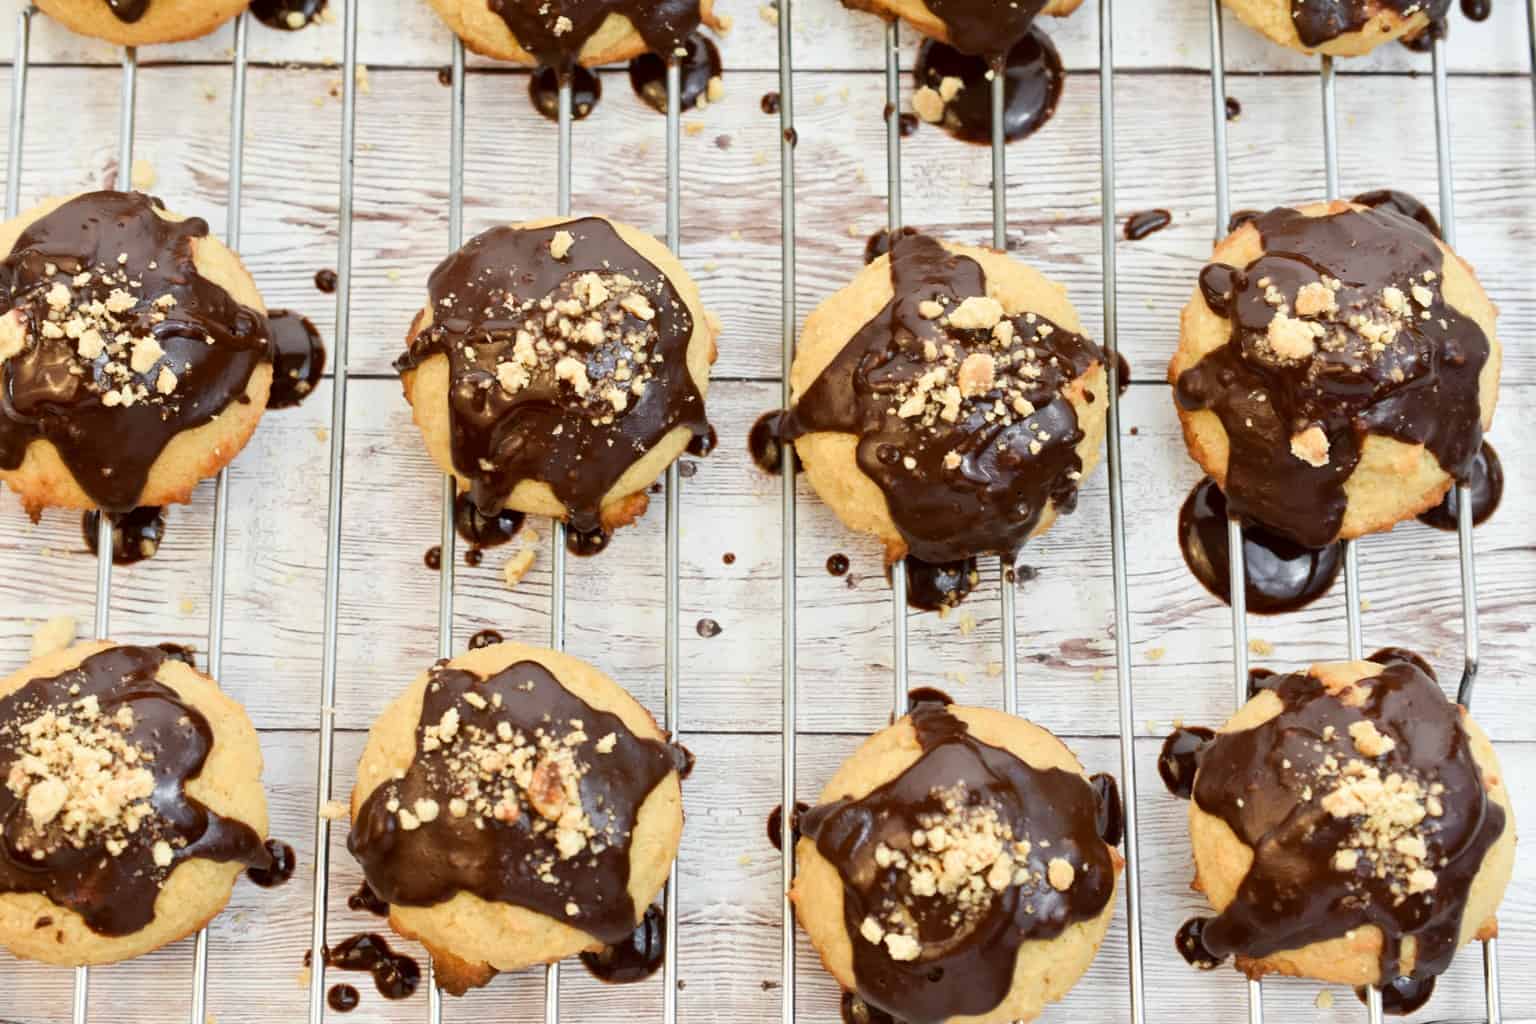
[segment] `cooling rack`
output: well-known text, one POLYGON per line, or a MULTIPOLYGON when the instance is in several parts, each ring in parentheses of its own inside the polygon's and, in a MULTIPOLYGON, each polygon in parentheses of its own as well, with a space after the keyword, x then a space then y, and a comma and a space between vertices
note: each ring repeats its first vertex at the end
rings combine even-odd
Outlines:
MULTIPOLYGON (((324 614, 318 706, 315 852, 310 944, 316 965, 308 986, 310 1021, 324 1019, 324 958, 330 874, 330 823, 323 813, 333 794, 348 364, 351 312, 360 0, 342 0, 343 52, 336 306, 328 464, 324 614)), ((1147 1016, 1136 784, 1135 736, 1121 423, 1117 359, 1109 359, 1107 461, 1120 764, 1125 816, 1127 943, 1123 967, 1129 988, 1129 1020, 1141 1024, 1147 1016)), ((1119 295, 1115 241, 1114 0, 1098 0, 1099 46, 1103 346, 1112 357, 1116 351, 1119 295)), ((797 328, 793 9, 786 3, 780 13, 778 67, 781 105, 783 401, 797 328)), ((798 772, 797 727, 796 502, 791 451, 787 452, 782 487, 783 616, 781 793, 786 809, 795 806, 798 772)), ((674 464, 665 480, 665 609, 663 726, 679 730, 680 473, 674 464)), ((235 250, 240 246, 249 14, 236 20, 231 60, 229 190, 225 238, 235 250)), ((221 472, 214 484, 207 658, 209 674, 218 677, 223 661, 230 483, 239 465, 221 472)), ((33 8, 24 3, 16 20, 6 196, 7 216, 18 212, 33 8)), ((450 67, 449 243, 454 249, 463 241, 466 72, 463 45, 454 42, 450 67)), ((1222 22, 1218 0, 1209 0, 1212 104, 1218 235, 1230 213, 1222 22)), ((1458 696, 1470 702, 1478 672, 1477 590, 1468 494, 1462 489, 1458 538, 1462 585, 1464 664, 1458 696)), ((1443 40, 1432 53, 1441 221, 1448 243, 1455 245, 1450 108, 1443 40)), ((438 652, 453 654, 455 535, 452 522, 453 483, 442 478, 442 566, 438 594, 438 652)), ((680 248, 679 75, 675 63, 668 69, 666 237, 674 253, 680 248)), ((892 581, 892 715, 904 713, 908 688, 908 632, 904 571, 898 565, 892 581)), ((118 187, 129 188, 133 164, 138 58, 131 47, 122 53, 118 187)), ((1328 193, 1337 197, 1339 155, 1335 68, 1324 58, 1319 69, 1328 193)), ((1013 585, 1000 579, 1003 707, 1019 709, 1013 585)), ((678 1018, 677 869, 666 891, 666 956, 661 1013, 666 1024, 678 1018)), ((1246 700, 1248 639, 1241 560, 1234 560, 1232 622, 1234 699, 1246 700)), ((551 542, 550 644, 564 647, 566 566, 563 528, 556 524, 551 542)), ((112 602, 111 523, 102 518, 97 539, 95 635, 108 635, 112 602)), ((571 212, 572 102, 568 85, 559 93, 557 212, 571 212)), ((785 1023, 796 1020, 795 933, 787 898, 782 904, 780 1005, 785 1023)), ((1360 555, 1353 543, 1345 551, 1346 626, 1351 657, 1361 655, 1360 555)), ((901 137, 896 117, 887 118, 888 224, 893 231, 902 225, 901 137)), ((992 157, 994 245, 1007 246, 1006 156, 995 123, 992 157)), ((205 930, 193 944, 191 1024, 207 1021, 210 942, 205 930)), ((1490 940, 1482 950, 1488 1022, 1501 1022, 1497 944, 1490 940)), ((899 30, 891 25, 886 32, 886 91, 893 110, 901 109, 899 30)), ((88 1021, 92 975, 82 968, 74 976, 72 1020, 88 1021)), ((544 1020, 561 1021, 559 965, 545 973, 544 1020)), ((424 1015, 435 1024, 444 1017, 440 993, 428 983, 424 1015)), ((1249 989, 1248 1020, 1264 1020, 1263 989, 1255 982, 1249 989)), ((1379 994, 1372 993, 1365 1011, 1374 1024, 1382 1019, 1379 994)), ((1529 0, 1532 60, 1536 64, 1536 0, 1529 0)), ((788 842, 781 866, 785 892, 794 869, 788 842)), ((1239 550, 1240 536, 1234 523, 1228 537, 1239 550)))

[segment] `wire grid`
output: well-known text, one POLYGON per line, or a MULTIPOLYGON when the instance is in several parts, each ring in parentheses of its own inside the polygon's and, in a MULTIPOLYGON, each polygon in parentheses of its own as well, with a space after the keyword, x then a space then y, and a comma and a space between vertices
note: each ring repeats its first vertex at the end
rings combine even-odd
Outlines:
MULTIPOLYGON (((330 820, 319 812, 330 801, 334 737, 339 590, 355 168, 358 0, 343 0, 344 70, 329 487, 311 956, 310 1021, 323 1020, 330 820)), ((1129 626, 1118 395, 1113 28, 1114 0, 1099 0, 1104 346, 1109 363, 1107 463, 1116 626, 1116 657, 1124 805, 1130 1020, 1145 1021, 1129 626)), ((779 20, 782 235, 782 404, 787 407, 796 333, 795 148, 791 5, 785 4, 779 20)), ((782 798, 786 816, 793 812, 796 786, 795 454, 785 445, 783 460, 782 798)), ((666 608, 664 728, 678 728, 679 470, 674 462, 666 476, 666 608)), ((249 13, 236 20, 232 70, 229 197, 225 238, 234 250, 240 244, 249 13)), ((1457 701, 1470 706, 1479 667, 1476 581, 1470 487, 1458 485, 1458 545, 1461 564, 1465 657, 1457 701)), ((18 214, 33 8, 29 2, 17 15, 8 146, 7 219, 18 214)), ((1210 0, 1212 105, 1218 239, 1230 215, 1223 28, 1220 0, 1210 0)), ((1440 208, 1443 237, 1454 248, 1456 230, 1445 39, 1435 38, 1432 50, 1440 208)), ((216 476, 210 577, 209 673, 217 678, 222 664, 229 470, 216 476)), ((463 210, 465 65, 463 44, 454 40, 449 224, 452 249, 463 243, 463 210)), ((667 242, 675 254, 680 248, 680 67, 667 59, 667 242)), ((887 27, 889 230, 901 228, 899 28, 887 27)), ((453 648, 454 478, 443 477, 442 564, 439 598, 439 653, 449 657, 453 648)), ((793 842, 782 843, 782 1020, 794 1024, 796 987, 793 912, 787 896, 794 872, 793 842)), ((118 188, 131 188, 138 65, 136 48, 123 48, 118 188)), ((1248 678, 1244 562, 1230 557, 1234 690, 1238 705, 1247 699, 1248 678)), ((1002 130, 1002 76, 993 76, 993 246, 1006 250, 1006 155, 1002 130)), ((905 566, 893 567, 894 717, 905 713, 907 688, 905 566)), ((1330 57, 1320 59, 1327 191, 1331 199, 1339 195, 1335 65, 1330 57)), ((98 518, 95 634, 105 638, 110 631, 113 524, 104 514, 98 518)), ((664 1020, 676 1022, 677 868, 674 861, 665 895, 664 1020)), ((567 80, 558 93, 558 213, 567 217, 571 208, 572 96, 567 80)), ((564 649, 565 528, 558 520, 553 531, 551 647, 564 649)), ((1006 566, 1001 566, 1005 709, 1017 710, 1012 589, 1006 566)), ((1345 550, 1346 617, 1351 658, 1362 655, 1358 548, 1350 541, 1345 550)), ((209 945, 206 929, 195 940, 190 1024, 203 1024, 206 1016, 209 945)), ((1500 1024, 1502 1019, 1496 939, 1483 941, 1487 1023, 1500 1024)), ((72 1024, 86 1024, 89 1014, 89 969, 74 969, 72 1024)), ((559 1020, 559 965, 546 968, 545 1024, 559 1020)), ((1263 1024, 1262 985, 1249 982, 1249 1021, 1263 1024)), ((432 981, 428 962, 428 1017, 435 1024, 442 1019, 441 992, 432 981)), ((1536 0, 1526 0, 1530 57, 1536 72, 1536 0)), ((1367 1011, 1371 1024, 1382 1022, 1381 992, 1368 989, 1367 1011)), ((1242 551, 1241 527, 1230 520, 1229 550, 1242 551)))

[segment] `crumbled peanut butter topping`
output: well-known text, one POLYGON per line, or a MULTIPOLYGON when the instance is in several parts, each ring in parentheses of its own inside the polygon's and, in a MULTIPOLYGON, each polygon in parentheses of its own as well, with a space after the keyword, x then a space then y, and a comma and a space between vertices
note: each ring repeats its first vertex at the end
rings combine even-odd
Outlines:
POLYGON ((1328 275, 1299 287, 1293 304, 1283 290, 1266 277, 1257 281, 1266 303, 1275 310, 1265 337, 1267 351, 1258 353, 1285 364, 1309 359, 1320 350, 1336 358, 1368 364, 1381 360, 1404 332, 1416 321, 1429 320, 1438 297, 1434 286, 1439 276, 1433 271, 1425 271, 1419 278, 1386 285, 1369 297, 1340 306, 1341 281, 1328 275))

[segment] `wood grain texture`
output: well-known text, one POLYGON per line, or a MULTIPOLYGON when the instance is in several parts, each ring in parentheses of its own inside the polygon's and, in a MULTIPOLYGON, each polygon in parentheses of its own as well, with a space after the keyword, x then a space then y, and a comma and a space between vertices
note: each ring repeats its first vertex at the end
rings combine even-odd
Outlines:
MULTIPOLYGON (((725 327, 711 410, 723 443, 683 486, 682 731, 700 764, 687 789, 689 820, 681 862, 680 1019, 691 1023, 778 1021, 779 866, 762 824, 778 797, 781 556, 779 482, 753 469, 743 438, 779 394, 778 120, 761 114, 759 97, 778 87, 773 32, 753 0, 723 1, 737 25, 725 41, 726 99, 684 119, 684 258, 725 327), (694 629, 706 617, 722 626, 709 640, 694 629)), ((1229 613, 1191 581, 1174 542, 1174 517, 1197 472, 1184 454, 1162 376, 1182 306, 1213 235, 1206 8, 1199 0, 1122 0, 1118 6, 1118 214, 1166 206, 1174 226, 1141 242, 1119 244, 1120 341, 1136 380, 1122 407, 1149 1020, 1245 1019, 1239 977, 1191 972, 1172 950, 1172 930, 1194 910, 1182 809, 1155 779, 1156 740, 1177 720, 1216 723, 1231 707, 1229 613)), ((438 536, 438 484, 390 369, 429 272, 447 246, 448 94, 435 77, 450 52, 447 32, 418 0, 364 0, 360 51, 372 69, 359 104, 355 235, 335 791, 344 796, 370 720, 435 655, 437 578, 421 560, 438 536)), ((327 381, 303 408, 270 415, 233 468, 224 685, 247 705, 264 734, 275 830, 299 848, 300 874, 272 893, 243 884, 213 933, 210 1009, 221 1024, 303 1020, 305 995, 296 980, 308 938, 331 390, 327 381)), ((1536 287, 1528 270, 1536 222, 1536 164, 1522 6, 1505 2, 1484 25, 1456 21, 1450 44, 1460 246, 1502 308, 1507 378, 1493 436, 1510 475, 1504 510, 1477 533, 1484 668, 1477 708, 1515 782, 1516 815, 1536 816, 1536 794, 1517 782, 1536 769, 1536 699, 1530 689, 1536 485, 1522 467, 1536 448, 1536 360, 1520 342, 1536 325, 1536 287)), ((314 271, 336 265, 338 156, 340 30, 336 23, 288 36, 252 26, 243 252, 270 305, 297 307, 334 335, 334 300, 313 289, 314 271)), ((825 0, 797 4, 800 315, 857 271, 864 237, 886 219, 880 25, 825 0)), ((803 486, 798 507, 800 794, 811 797, 862 735, 885 724, 891 689, 890 599, 875 544, 848 534, 803 486), (851 558, 849 577, 831 577, 823 566, 833 552, 851 558)), ((1017 655, 1025 713, 1068 738, 1093 770, 1119 770, 1107 484, 1102 469, 1084 490, 1080 507, 1024 555, 1037 574, 1020 587, 1017 655)), ((1055 121, 1008 156, 1013 251, 1068 285, 1092 334, 1102 338, 1097 79, 1073 73, 1055 121)), ((226 218, 229 30, 201 42, 143 51, 137 154, 155 166, 157 194, 222 231, 226 218)), ((116 53, 37 19, 22 188, 24 200, 108 183, 118 152, 116 53)), ((1265 45, 1234 24, 1228 29, 1229 90, 1245 108, 1231 129, 1234 207, 1317 196, 1323 185, 1318 90, 1311 63, 1265 45)), ((569 646, 661 708, 663 526, 659 504, 597 560, 572 560, 568 592, 569 646)), ((1425 58, 1394 47, 1349 67, 1339 86, 1343 185, 1348 192, 1389 185, 1436 199, 1433 107, 1425 58)), ((474 62, 469 88, 466 230, 547 214, 554 200, 553 128, 527 105, 527 75, 474 62)), ((1362 542, 1366 644, 1420 647, 1452 687, 1461 661, 1460 583, 1455 537, 1412 524, 1362 542)), ((0 668, 24 662, 34 624, 57 613, 89 620, 95 580, 76 517, 52 512, 33 527, 8 493, 0 506, 0 668)), ((576 205, 661 231, 663 125, 612 69, 597 113, 577 127, 576 205)), ((206 644, 212 487, 205 484, 191 506, 172 510, 169 538, 155 559, 117 573, 112 601, 118 638, 206 644)), ((997 565, 959 613, 910 618, 912 684, 940 686, 965 702, 1001 705, 997 565)), ((924 126, 904 147, 907 219, 970 243, 990 237, 989 155, 924 126)), ((485 627, 539 642, 548 632, 548 524, 537 522, 539 561, 515 591, 502 586, 499 567, 518 543, 458 572, 456 642, 485 627)), ((185 1019, 191 943, 94 974, 92 1019, 140 1023, 185 1019)), ((1343 654, 1342 592, 1299 614, 1250 622, 1258 662, 1282 668, 1343 654)), ((1506 1011, 1521 1012, 1536 996, 1536 978, 1518 968, 1536 957, 1536 858, 1522 854, 1503 916, 1506 1011)), ((69 1020, 70 973, 0 958, 0 1017, 40 1024, 69 1020)), ((1128 1001, 1124 911, 1089 976, 1048 1021, 1123 1020, 1128 1001)), ((661 982, 608 989, 572 967, 563 982, 565 1021, 660 1020, 661 982)), ((540 1020, 542 975, 525 971, 448 1008, 448 1020, 540 1020)), ((1364 1014, 1342 989, 1332 1010, 1316 1009, 1317 985, 1281 982, 1265 987, 1271 1019, 1355 1022, 1364 1014)), ((1477 1014, 1482 1002, 1476 950, 1460 958, 1421 1021, 1477 1014)), ((339 828, 332 844, 331 936, 377 925, 344 907, 358 876, 339 828)), ((835 1021, 836 992, 801 942, 799 1020, 835 1021)), ((1074 71, 1092 71, 1098 50, 1093 5, 1051 30, 1074 71)), ((356 977, 364 1005, 341 1021, 422 1021, 424 998, 388 1004, 356 977)), ((10 53, 14 19, 0 18, 0 53, 10 53)))

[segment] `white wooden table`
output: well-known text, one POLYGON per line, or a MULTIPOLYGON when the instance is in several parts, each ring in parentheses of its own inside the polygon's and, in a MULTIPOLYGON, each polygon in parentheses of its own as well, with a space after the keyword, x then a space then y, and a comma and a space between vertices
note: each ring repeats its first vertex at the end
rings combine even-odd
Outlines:
MULTIPOLYGON (((753 0, 720 0, 736 27, 724 41, 726 98, 684 119, 683 258, 725 326, 710 404, 722 445, 683 486, 682 736, 696 755, 681 862, 680 1020, 748 1024, 779 1020, 779 867, 763 823, 779 796, 779 483, 756 472, 744 448, 747 427, 779 394, 779 125, 758 104, 778 84, 775 33, 753 0), (708 616, 723 630, 706 640, 691 627, 708 616)), ((1149 1012, 1155 1022, 1245 1020, 1245 987, 1236 972, 1194 973, 1173 950, 1174 928, 1197 909, 1180 804, 1164 793, 1154 767, 1159 742, 1174 720, 1215 723, 1231 708, 1229 615, 1187 574, 1174 539, 1176 510, 1199 474, 1185 455, 1163 376, 1182 305, 1213 237, 1206 4, 1197 0, 1120 0, 1118 13, 1119 214, 1166 206, 1174 225, 1120 249, 1120 339, 1135 381, 1122 403, 1149 1012)), ((436 653, 436 577, 421 560, 438 535, 439 477, 423 451, 390 365, 447 239, 449 95, 435 74, 449 60, 450 36, 420 0, 365 0, 360 33, 368 84, 360 102, 335 789, 344 795, 369 722, 436 653)), ((301 872, 271 892, 243 884, 212 930, 209 1011, 222 1024, 303 1021, 302 954, 308 948, 330 408, 329 382, 300 409, 271 413, 233 468, 224 685, 246 704, 263 734, 274 832, 297 848, 301 872)), ((1477 533, 1484 652, 1477 715, 1497 741, 1521 820, 1536 818, 1536 688, 1532 688, 1536 481, 1524 469, 1536 448, 1536 357, 1522 343, 1536 325, 1536 151, 1524 5, 1503 2, 1481 26, 1455 18, 1450 51, 1460 245, 1501 307, 1506 357, 1502 404, 1491 436, 1509 473, 1503 510, 1477 533)), ((336 261, 340 24, 290 34, 252 27, 243 253, 270 305, 298 308, 332 334, 335 304, 311 280, 336 261)), ((803 0, 796 9, 801 315, 859 269, 864 237, 885 224, 882 29, 830 0, 803 0)), ((808 799, 861 738, 887 721, 891 666, 889 599, 876 544, 848 535, 807 490, 799 509, 800 795, 808 799), (839 551, 853 562, 849 578, 830 577, 823 563, 839 551)), ((1079 509, 1023 556, 1040 574, 1019 592, 1019 674, 1024 712, 1068 739, 1093 771, 1118 768, 1106 487, 1102 469, 1085 488, 1079 509)), ((1050 29, 1072 72, 1054 122, 1008 154, 1013 252, 1067 284, 1092 334, 1100 329, 1098 42, 1092 6, 1050 29)), ((138 156, 154 164, 157 192, 176 210, 225 222, 229 29, 204 41, 141 52, 138 156)), ((1316 64, 1263 43, 1233 23, 1228 28, 1228 90, 1244 107, 1231 129, 1234 208, 1320 196, 1324 174, 1316 64)), ((22 201, 111 183, 117 150, 118 54, 36 18, 22 201)), ((598 558, 571 562, 568 645, 661 709, 662 537, 660 505, 598 558)), ((1344 193, 1391 185, 1436 201, 1434 125, 1428 58, 1395 46, 1345 67, 1339 85, 1344 193)), ((555 199, 554 127, 529 106, 526 73, 471 60, 466 231, 551 213, 555 199)), ((1462 653, 1455 536, 1412 524, 1362 543, 1366 645, 1420 648, 1453 687, 1462 653)), ((53 614, 91 619, 95 571, 75 514, 50 513, 32 527, 11 495, 0 497, 0 670, 25 662, 34 625, 53 614)), ((593 117, 576 125, 575 208, 664 229, 663 119, 637 101, 617 68, 593 117)), ((157 557, 117 573, 112 600, 115 638, 206 645, 211 485, 176 510, 157 557)), ((925 126, 904 144, 906 221, 970 243, 990 240, 989 155, 925 126)), ((965 702, 1000 706, 996 580, 990 577, 958 614, 912 618, 912 684, 939 686, 965 702)), ((185 1020, 193 955, 190 941, 92 975, 92 1020, 154 1023, 185 1020)), ((458 646, 483 627, 543 643, 550 597, 546 549, 513 592, 501 584, 502 548, 458 574, 458 646)), ((1536 1016, 1536 855, 1523 853, 1501 917, 1505 1013, 1536 1016)), ((1274 668, 1344 656, 1342 587, 1304 612, 1249 624, 1274 668)), ((608 988, 576 968, 563 973, 564 1020, 586 1024, 660 1018, 660 982, 608 988)), ((0 1021, 68 1021, 71 973, 0 958, 0 1021)), ((1128 1002, 1123 917, 1087 977, 1048 1021, 1122 1020, 1128 1002)), ((541 1021, 543 974, 530 970, 447 1006, 448 1021, 541 1021)), ((1265 987, 1271 1021, 1362 1022, 1364 1010, 1341 988, 1327 1010, 1317 984, 1279 981, 1265 987)), ((1482 1006, 1480 957, 1468 950, 1418 1020, 1477 1018, 1482 1006)), ((344 905, 360 876, 336 829, 329 914, 332 941, 381 923, 344 905)), ((801 943, 799 1020, 835 1022, 838 992, 801 943)), ((352 1022, 425 1021, 425 996, 386 1004, 365 976, 338 976, 363 992, 352 1022)), ((12 53, 14 17, 0 16, 0 55, 12 53)))

